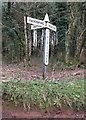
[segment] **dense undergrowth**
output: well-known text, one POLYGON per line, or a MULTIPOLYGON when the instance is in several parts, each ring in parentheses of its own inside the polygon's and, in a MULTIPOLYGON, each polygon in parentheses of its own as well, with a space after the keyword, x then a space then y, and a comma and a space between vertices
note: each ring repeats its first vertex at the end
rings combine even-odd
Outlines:
POLYGON ((56 82, 58 83, 53 82, 49 82, 43 81, 33 80, 29 82, 24 82, 15 80, 6 83, 2 83, 3 96, 2 96, 4 100, 12 101, 16 106, 20 104, 22 104, 24 108, 25 109, 29 110, 34 106, 40 109, 51 109, 55 107, 58 108, 71 108, 80 109, 84 107, 84 80, 78 80, 70 82, 66 81, 62 82, 56 82))

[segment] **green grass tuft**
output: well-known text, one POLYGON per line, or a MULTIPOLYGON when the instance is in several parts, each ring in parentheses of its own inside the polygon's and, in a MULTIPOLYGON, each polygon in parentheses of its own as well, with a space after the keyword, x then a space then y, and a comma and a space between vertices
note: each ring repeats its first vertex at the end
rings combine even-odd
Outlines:
POLYGON ((2 83, 3 95, 3 99, 6 99, 13 102, 16 106, 21 103, 24 107, 24 109, 28 109, 29 110, 30 108, 35 106, 39 108, 39 109, 43 109, 48 108, 50 109, 54 107, 61 108, 65 108, 63 107, 70 108, 74 108, 79 109, 83 107, 84 105, 84 80, 77 80, 73 82, 67 82, 67 81, 55 83, 53 82, 35 81, 34 80, 27 82, 17 81, 17 80, 15 81, 11 81, 7 83, 2 83))

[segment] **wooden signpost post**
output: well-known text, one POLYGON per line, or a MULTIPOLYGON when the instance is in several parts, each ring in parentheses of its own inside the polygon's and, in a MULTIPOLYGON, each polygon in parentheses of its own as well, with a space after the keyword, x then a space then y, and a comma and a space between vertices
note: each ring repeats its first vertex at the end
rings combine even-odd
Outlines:
POLYGON ((49 44, 50 30, 54 31, 55 33, 56 31, 56 26, 53 25, 49 23, 49 18, 47 12, 44 19, 44 21, 37 19, 29 17, 27 17, 27 23, 32 24, 31 26, 31 30, 33 30, 33 38, 34 46, 38 45, 37 44, 37 29, 42 29, 40 28, 44 29, 44 37, 43 35, 44 39, 44 40, 43 44, 44 42, 43 46, 44 50, 43 48, 43 79, 47 78, 46 77, 46 67, 49 63, 49 44))

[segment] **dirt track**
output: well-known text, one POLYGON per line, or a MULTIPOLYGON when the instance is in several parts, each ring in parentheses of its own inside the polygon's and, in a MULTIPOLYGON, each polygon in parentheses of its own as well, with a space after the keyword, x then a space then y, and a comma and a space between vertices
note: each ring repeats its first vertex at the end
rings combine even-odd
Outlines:
POLYGON ((51 119, 56 118, 77 118, 77 120, 79 120, 79 118, 83 118, 84 116, 84 111, 82 110, 79 111, 71 109, 56 109, 50 112, 48 110, 40 111, 36 109, 34 109, 28 112, 29 111, 24 111, 22 107, 23 106, 18 106, 16 107, 9 103, 5 101, 4 103, 3 101, 3 107, 2 114, 3 118, 35 118, 33 119, 38 118, 53 118, 51 119))
MULTIPOLYGON (((2 67, 2 73, 1 72, 0 74, 2 74, 2 81, 3 80, 14 80, 12 79, 25 80, 38 79, 42 79, 42 66, 40 66, 42 65, 29 67, 27 68, 22 65, 15 65, 17 64, 12 65, 12 64, 7 65, 3 64, 2 67)), ((84 78, 85 70, 83 69, 78 68, 76 69, 59 69, 53 70, 49 68, 47 68, 46 79, 48 80, 52 79, 51 80, 61 81, 59 80, 71 80, 80 79, 84 78)))

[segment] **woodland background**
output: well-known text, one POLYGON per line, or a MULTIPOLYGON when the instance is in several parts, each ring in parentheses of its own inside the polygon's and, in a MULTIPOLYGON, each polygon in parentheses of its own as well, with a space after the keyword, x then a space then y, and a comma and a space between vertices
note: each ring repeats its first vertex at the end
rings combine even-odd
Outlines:
POLYGON ((2 61, 6 63, 18 63, 22 61, 26 61, 28 63, 32 62, 31 61, 31 57, 35 57, 42 58, 43 50, 43 48, 42 29, 37 30, 38 34, 37 38, 38 36, 37 46, 33 47, 33 31, 31 31, 30 23, 26 25, 26 34, 25 31, 24 16, 29 16, 34 18, 43 20, 46 13, 48 13, 49 17, 51 23, 57 27, 56 35, 56 39, 53 32, 51 31, 50 35, 50 39, 49 58, 55 63, 59 61, 63 62, 68 65, 85 63, 86 47, 86 2, 61 2, 63 3, 55 2, 25 2, 27 3, 19 2, 4 2, 2 6, 2 54, 3 56, 2 61), (25 33, 26 35, 28 37, 25 37, 25 33))
POLYGON ((3 106, 2 115, 3 118, 41 118, 47 118, 45 117, 54 118, 78 118, 84 118, 85 112, 85 88, 84 90, 86 75, 84 69, 83 69, 86 65, 86 58, 85 60, 86 52, 86 2, 42 2, 3 2, 2 5, 2 50, 1 48, 2 56, 2 63, 0 74, 2 77, 2 83, 0 83, 0 97, 2 94, 2 108, 3 106), (37 30, 38 33, 37 38, 38 36, 37 46, 33 46, 33 31, 31 31, 31 24, 26 24, 26 20, 27 16, 29 16, 37 19, 44 20, 45 15, 47 12, 49 16, 50 23, 56 26, 57 28, 56 34, 50 30, 49 58, 49 64, 47 67, 45 78, 45 82, 42 78, 43 56, 43 38, 42 29, 37 30), (39 112, 36 111, 39 109, 39 112))

